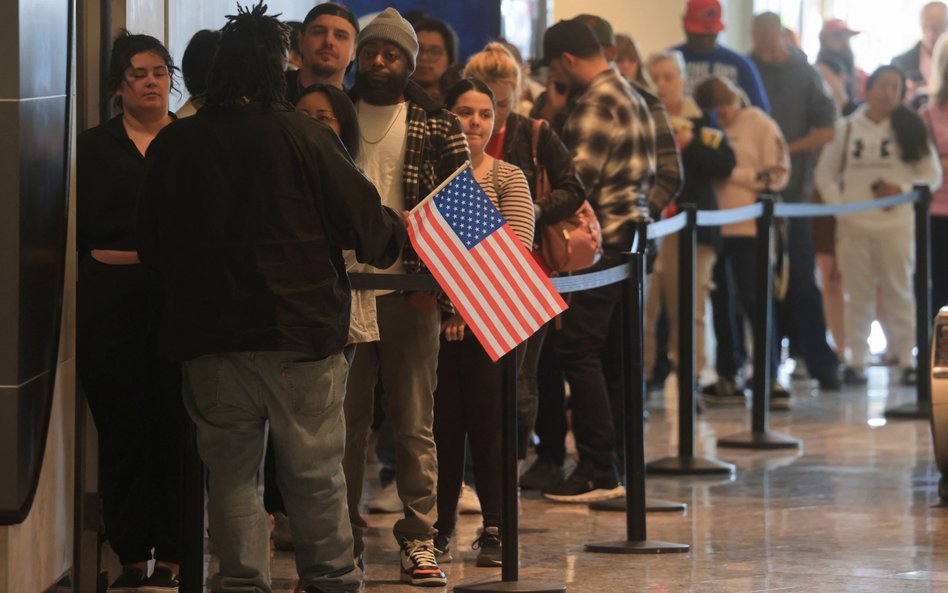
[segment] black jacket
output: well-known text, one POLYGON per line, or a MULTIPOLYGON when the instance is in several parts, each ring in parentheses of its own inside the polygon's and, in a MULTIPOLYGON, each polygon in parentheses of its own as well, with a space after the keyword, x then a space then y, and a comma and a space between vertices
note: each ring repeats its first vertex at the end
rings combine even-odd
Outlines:
POLYGON ((892 59, 891 65, 898 67, 910 80, 923 80, 924 78, 920 70, 920 60, 922 48, 921 42, 918 42, 915 46, 892 59))
MULTIPOLYGON (((710 125, 708 118, 692 119, 693 127, 693 139, 681 153, 684 175, 684 185, 678 197, 678 204, 695 204, 699 210, 717 210, 718 206, 713 181, 727 179, 736 165, 735 156, 724 133, 710 125), (718 137, 720 143, 715 147, 706 142, 702 133, 702 128, 710 128, 712 136, 718 137)), ((720 227, 698 227, 698 242, 720 247, 720 227)))
POLYGON ((503 146, 504 160, 520 168, 524 173, 535 201, 540 207, 540 222, 546 224, 558 222, 572 215, 581 207, 585 197, 585 192, 582 184, 575 172, 570 153, 556 134, 545 124, 541 129, 538 140, 537 155, 537 162, 547 170, 552 190, 548 196, 538 200, 535 191, 536 168, 533 161, 532 146, 533 120, 512 112, 507 117, 505 136, 503 146))
POLYGON ((186 360, 208 354, 243 351, 290 350, 318 360, 341 351, 346 341, 349 321, 350 289, 340 250, 354 249, 359 261, 385 269, 398 258, 407 234, 399 215, 383 207, 375 187, 357 168, 334 133, 324 125, 282 104, 223 109, 206 106, 195 115, 167 126, 150 145, 146 160, 146 174, 139 205, 139 248, 142 261, 160 272, 164 301, 158 344, 162 354, 174 360, 186 360))

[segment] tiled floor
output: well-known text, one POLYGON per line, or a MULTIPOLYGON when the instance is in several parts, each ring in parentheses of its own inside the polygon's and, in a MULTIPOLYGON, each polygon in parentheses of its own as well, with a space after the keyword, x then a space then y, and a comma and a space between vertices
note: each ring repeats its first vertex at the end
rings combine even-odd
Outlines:
MULTIPOLYGON (((698 418, 698 452, 737 464, 735 480, 688 478, 648 478, 648 495, 688 503, 686 513, 649 513, 649 538, 692 545, 690 553, 649 556, 624 556, 586 553, 582 547, 586 542, 625 538, 624 515, 550 503, 526 492, 522 500, 521 578, 565 584, 570 592, 605 593, 615 591, 729 593, 774 591, 802 593, 948 592, 948 509, 937 507, 937 479, 927 421, 882 421, 885 407, 913 399, 914 391, 889 386, 888 370, 875 367, 868 387, 821 396, 805 382, 793 383, 793 411, 771 414, 771 428, 803 439, 803 450, 764 452, 715 449, 716 438, 748 428, 748 410, 714 408, 698 418)), ((398 583, 397 553, 390 531, 394 515, 368 515, 373 532, 368 540, 366 590, 391 593, 417 590, 398 583)), ((499 578, 499 569, 474 568, 470 545, 479 522, 466 515, 460 523, 454 563, 445 566, 451 589, 454 585, 499 578)), ((673 396, 655 403, 647 430, 647 459, 673 454, 677 439, 673 396)), ((291 553, 277 552, 274 557, 275 591, 290 592, 296 580, 291 553)))

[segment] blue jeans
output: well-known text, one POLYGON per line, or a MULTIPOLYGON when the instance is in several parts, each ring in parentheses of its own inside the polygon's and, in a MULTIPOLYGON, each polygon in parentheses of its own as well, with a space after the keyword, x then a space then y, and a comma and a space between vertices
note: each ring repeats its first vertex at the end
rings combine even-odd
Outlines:
POLYGON ((815 279, 815 260, 810 219, 794 218, 788 220, 788 247, 790 280, 785 301, 777 305, 784 325, 781 329, 790 338, 791 354, 802 356, 812 377, 821 378, 835 375, 839 364, 838 357, 826 341, 826 326, 822 302, 822 296, 815 279))
POLYGON ((297 571, 304 587, 315 586, 326 593, 360 591, 363 573, 354 564, 352 535, 348 523, 345 480, 341 465, 346 441, 342 410, 348 368, 342 353, 315 362, 296 352, 243 352, 204 356, 184 363, 184 401, 197 429, 197 446, 209 472, 208 528, 221 564, 219 572, 208 580, 208 588, 213 592, 270 593, 269 521, 257 494, 257 472, 265 451, 265 427, 268 420, 276 454, 277 481, 287 509, 296 552, 297 571))

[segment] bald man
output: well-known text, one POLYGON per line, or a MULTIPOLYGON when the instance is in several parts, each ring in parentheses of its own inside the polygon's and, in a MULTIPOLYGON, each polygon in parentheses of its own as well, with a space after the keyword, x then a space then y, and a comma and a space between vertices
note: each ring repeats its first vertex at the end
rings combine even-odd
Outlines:
MULTIPOLYGON (((938 39, 948 28, 948 6, 943 2, 938 1, 929 3, 922 7, 920 21, 922 32, 922 38, 914 47, 892 60, 892 65, 899 67, 915 87, 927 86, 931 80, 932 54, 934 46, 938 39)), ((908 97, 913 93, 907 93, 908 97)))

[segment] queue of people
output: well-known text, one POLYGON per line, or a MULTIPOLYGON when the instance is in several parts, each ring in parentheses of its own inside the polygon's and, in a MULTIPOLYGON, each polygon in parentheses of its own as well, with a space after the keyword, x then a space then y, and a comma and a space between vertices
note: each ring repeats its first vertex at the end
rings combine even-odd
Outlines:
MULTIPOLYGON (((207 583, 212 591, 270 591, 269 545, 295 551, 300 592, 360 592, 366 568, 363 487, 372 434, 387 423, 391 438, 377 440, 402 515, 392 525, 402 583, 441 587, 458 542, 455 527, 466 480, 476 487, 483 523, 475 542, 478 567, 501 565, 500 372, 443 293, 352 289, 346 273, 419 274, 427 270, 406 240, 405 214, 465 163, 526 249, 541 253, 542 230, 589 209, 601 227, 601 255, 588 271, 613 267, 633 243, 636 221, 673 214, 681 203, 712 211, 750 205, 761 192, 778 192, 784 201, 842 203, 897 195, 922 180, 936 190, 932 225, 948 220, 940 169, 948 155, 948 38, 922 40, 917 51, 930 98, 919 117, 908 105, 918 73, 883 65, 859 86, 845 22, 828 20, 818 70, 793 44, 775 13, 755 16, 752 53, 747 58, 717 43, 724 26, 719 0, 688 0, 684 15, 685 45, 647 56, 602 18, 585 13, 545 31, 541 64, 549 69, 544 92, 527 88, 524 62, 499 40, 462 62, 456 31, 438 18, 386 9, 364 26, 344 3, 319 3, 292 29, 259 4, 229 16, 220 31, 199 31, 185 52, 183 78, 191 98, 176 116, 167 109, 177 70, 167 50, 151 36, 122 32, 113 45, 108 89, 119 115, 78 136, 78 372, 98 429, 105 533, 124 568, 109 592, 160 593, 176 592, 181 559, 180 463, 191 422, 208 472, 208 529, 220 567, 207 583), (264 501, 257 497, 260 463, 264 465, 264 501)), ((535 445, 536 457, 519 484, 561 504, 623 497, 622 438, 616 414, 624 362, 617 357, 619 284, 572 294, 568 310, 520 346, 517 458, 535 445), (564 475, 567 430, 574 436, 579 463, 564 475)), ((772 324, 823 391, 864 383, 869 325, 883 310, 891 349, 905 383, 914 382, 913 232, 909 205, 839 219, 827 261, 816 245, 826 238, 806 221, 793 220, 787 229, 790 281, 772 324), (843 321, 825 298, 832 275, 850 302, 843 321)), ((752 222, 701 230, 696 265, 698 342, 703 343, 705 300, 713 304, 716 380, 702 387, 704 405, 745 405, 745 323, 755 312, 752 222)), ((655 384, 663 350, 675 364, 678 312, 677 242, 672 236, 659 245, 647 304, 647 372, 655 384)), ((934 307, 948 304, 944 252, 933 251, 934 307)), ((772 407, 788 410, 791 394, 776 383, 772 407)), ((923 11, 926 35, 941 10, 934 2, 923 11)), ((698 372, 707 364, 699 346, 698 372)))

